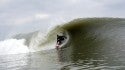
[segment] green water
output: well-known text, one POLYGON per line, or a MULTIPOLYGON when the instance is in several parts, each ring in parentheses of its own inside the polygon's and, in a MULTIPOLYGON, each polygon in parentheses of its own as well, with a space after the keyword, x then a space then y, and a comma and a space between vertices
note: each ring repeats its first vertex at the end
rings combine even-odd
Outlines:
POLYGON ((63 25, 62 28, 66 30, 68 33, 70 37, 70 38, 67 44, 58 50, 55 49, 51 50, 44 51, 33 53, 24 54, 12 55, 6 55, 0 56, 0 70, 125 70, 125 19, 113 18, 91 18, 87 19, 79 19, 72 21, 67 24, 63 25))

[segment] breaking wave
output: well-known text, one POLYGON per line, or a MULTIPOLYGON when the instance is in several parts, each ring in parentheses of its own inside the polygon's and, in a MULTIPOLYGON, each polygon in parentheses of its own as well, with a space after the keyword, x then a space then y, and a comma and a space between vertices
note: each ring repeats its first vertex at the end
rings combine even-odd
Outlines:
POLYGON ((55 49, 56 44, 57 34, 59 34, 67 36, 68 38, 65 42, 65 43, 60 46, 64 46, 68 41, 69 37, 67 32, 62 28, 60 27, 62 26, 57 25, 59 26, 56 26, 50 29, 48 32, 44 33, 40 31, 36 31, 31 33, 23 34, 19 34, 14 36, 10 39, 4 40, 5 41, 0 41, 0 55, 11 54, 16 54, 23 53, 34 52, 38 51, 47 50, 55 49))
MULTIPOLYGON (((87 19, 83 18, 78 18, 80 19, 76 19, 70 22, 68 22, 65 24, 55 26, 51 28, 48 32, 44 33, 40 31, 36 31, 31 33, 25 34, 19 34, 15 36, 12 37, 12 39, 5 40, 0 42, 0 54, 14 54, 21 53, 34 52, 38 51, 45 50, 55 49, 56 44, 56 40, 57 34, 64 35, 68 38, 64 44, 61 46, 64 47, 66 45, 72 45, 76 46, 81 45, 83 44, 84 37, 85 38, 89 37, 89 35, 93 35, 93 39, 95 35, 96 37, 96 34, 101 34, 100 30, 99 32, 100 27, 102 31, 103 29, 103 27, 108 26, 109 26, 109 25, 114 27, 115 26, 120 26, 115 24, 116 23, 121 24, 119 25, 124 25, 125 19, 117 18, 85 18, 87 19), (95 29, 99 31, 94 31, 95 29), (70 43, 68 42, 72 42, 72 44, 70 43), (111 24, 106 24, 109 23, 111 24)), ((109 30, 104 29, 104 33, 105 32, 109 30)), ((87 38, 88 41, 84 41, 87 42, 89 42, 89 38, 88 40, 87 38)), ((113 29, 108 28, 111 30, 113 29)), ((85 44, 83 45, 88 45, 86 44, 84 43, 85 44)), ((98 38, 100 37, 99 35, 98 38)))
POLYGON ((18 39, 20 40, 16 39, 10 39, 2 41, 0 43, 0 53, 1 55, 12 54, 24 53, 28 53, 29 51, 28 47, 23 43, 25 43, 25 39, 18 39))

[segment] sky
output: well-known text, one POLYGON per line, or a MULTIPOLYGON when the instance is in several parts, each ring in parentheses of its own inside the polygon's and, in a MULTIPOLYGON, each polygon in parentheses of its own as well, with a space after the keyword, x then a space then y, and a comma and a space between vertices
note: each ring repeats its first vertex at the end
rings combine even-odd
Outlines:
POLYGON ((125 0, 0 0, 0 40, 2 40, 6 38, 15 34, 22 33, 26 33, 35 31, 39 30, 46 31, 50 27, 54 25, 65 23, 76 18, 96 17, 117 17, 124 18, 125 16, 125 0))

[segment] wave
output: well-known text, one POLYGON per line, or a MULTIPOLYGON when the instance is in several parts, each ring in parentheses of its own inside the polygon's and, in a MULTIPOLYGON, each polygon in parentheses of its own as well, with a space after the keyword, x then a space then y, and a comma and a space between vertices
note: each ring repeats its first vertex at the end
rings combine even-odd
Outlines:
POLYGON ((119 27, 120 26, 124 25, 125 19, 121 18, 80 18, 76 19, 72 21, 68 22, 64 24, 58 25, 51 28, 48 32, 44 33, 40 31, 36 31, 31 33, 25 34, 19 34, 15 36, 11 37, 14 39, 10 39, 3 41, 0 42, 0 46, 1 46, 3 47, 2 48, 0 47, 0 53, 1 52, 3 52, 7 54, 11 53, 10 51, 14 51, 9 49, 7 50, 4 49, 11 48, 15 50, 15 52, 13 52, 13 54, 20 53, 25 52, 23 53, 30 52, 34 52, 43 50, 47 50, 54 49, 56 45, 57 34, 64 35, 68 37, 68 38, 64 44, 63 43, 62 47, 69 45, 67 46, 77 46, 81 45, 79 46, 87 45, 87 43, 91 41, 95 40, 97 39, 94 39, 97 35, 98 37, 96 38, 99 38, 103 32, 106 32, 112 30, 111 28, 119 27), (90 36, 94 38, 92 39, 90 37, 90 36), (18 49, 23 49, 19 51, 18 49), (4 50, 6 51, 1 51, 2 50, 4 50), (109 26, 111 27, 108 27, 109 26), (86 38, 88 39, 85 39, 86 38))
MULTIPOLYGON (((0 42, 0 53, 1 51, 0 55, 11 54, 15 54, 24 53, 33 52, 47 50, 55 49, 56 48, 56 44, 57 34, 60 34, 67 35, 67 37, 69 37, 67 32, 62 28, 60 28, 62 27, 58 25, 58 26, 53 27, 49 32, 45 33, 41 32, 42 31, 37 31, 25 34, 19 34, 12 37, 12 39, 8 39, 0 42)), ((60 46, 64 46, 68 40, 70 38, 68 38, 65 43, 64 43, 60 46)))

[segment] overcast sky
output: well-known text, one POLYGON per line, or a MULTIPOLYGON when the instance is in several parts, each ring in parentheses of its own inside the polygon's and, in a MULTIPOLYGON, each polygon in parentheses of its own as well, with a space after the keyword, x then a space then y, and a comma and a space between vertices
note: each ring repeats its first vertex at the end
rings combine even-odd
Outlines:
POLYGON ((125 0, 0 0, 0 39, 3 39, 8 36, 17 33, 21 33, 30 32, 38 30, 43 30, 43 31, 48 29, 51 25, 64 23, 71 20, 75 18, 88 17, 119 17, 124 18, 125 16, 125 0))

